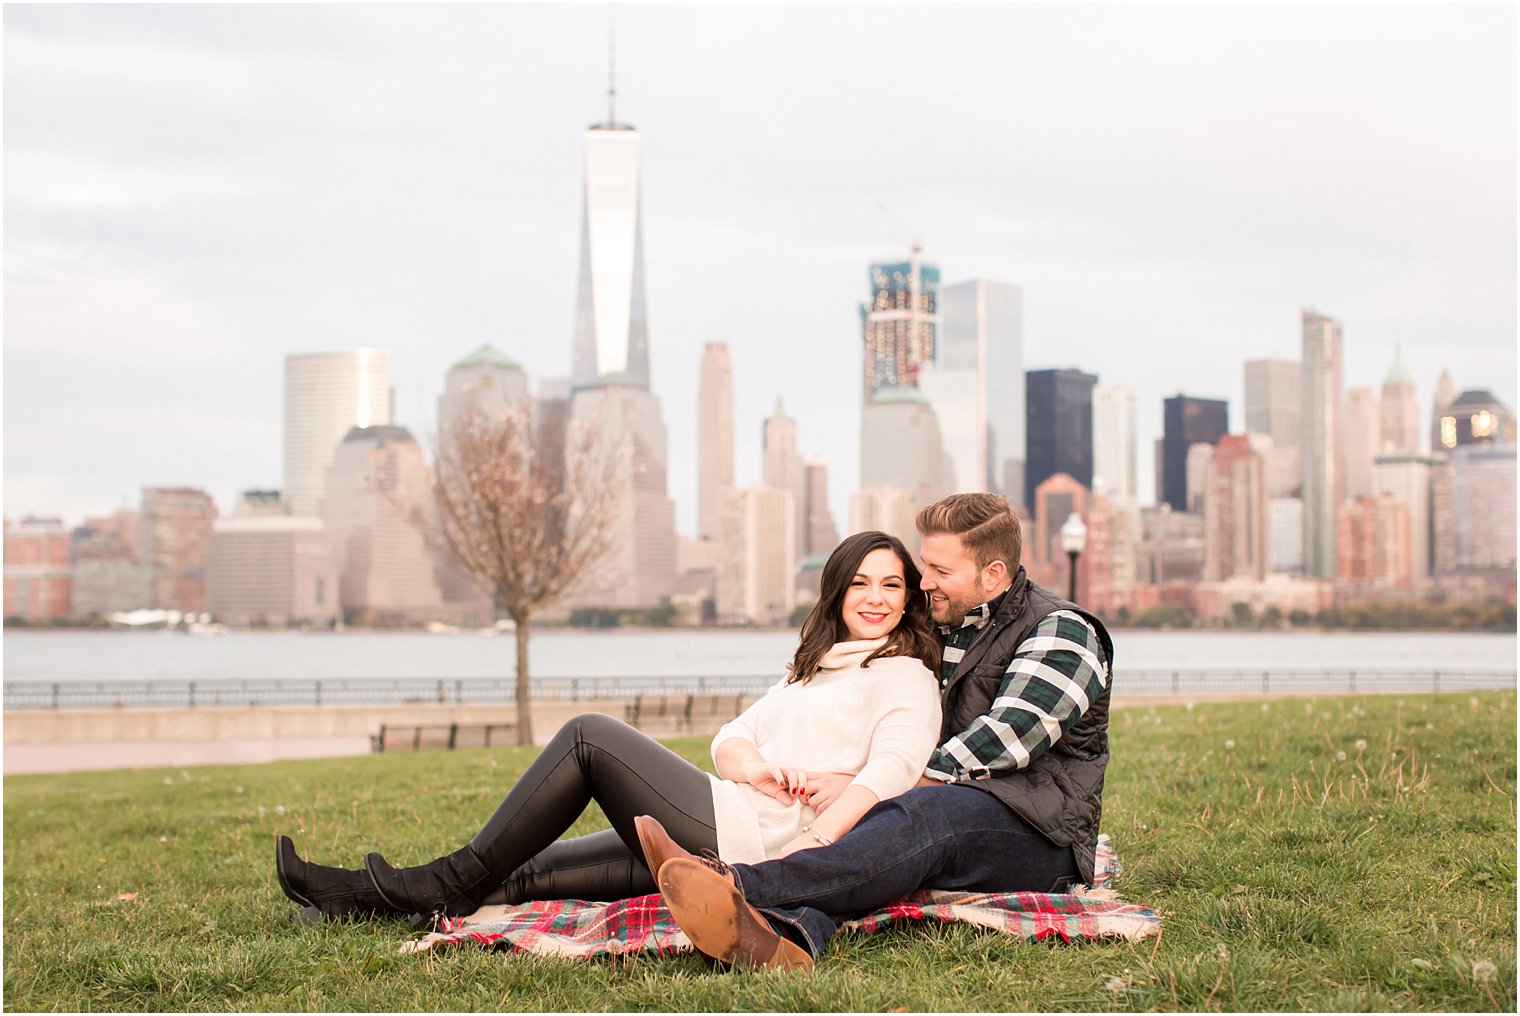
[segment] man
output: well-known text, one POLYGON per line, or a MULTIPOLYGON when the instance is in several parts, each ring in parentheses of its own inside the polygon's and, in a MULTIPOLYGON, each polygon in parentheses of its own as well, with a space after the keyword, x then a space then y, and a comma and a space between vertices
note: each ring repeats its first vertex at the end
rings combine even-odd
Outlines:
POLYGON ((838 925, 921 887, 971 891, 1058 891, 1093 880, 1104 773, 1108 757, 1107 728, 1112 642, 1101 620, 1028 579, 1021 565, 1020 523, 1004 497, 986 493, 955 494, 921 510, 916 521, 922 539, 923 581, 943 647, 941 740, 916 788, 877 805, 835 843, 826 808, 810 828, 819 846, 759 864, 735 865, 695 858, 675 844, 652 819, 637 819, 641 845, 673 916, 699 950, 729 964, 808 969, 838 925))

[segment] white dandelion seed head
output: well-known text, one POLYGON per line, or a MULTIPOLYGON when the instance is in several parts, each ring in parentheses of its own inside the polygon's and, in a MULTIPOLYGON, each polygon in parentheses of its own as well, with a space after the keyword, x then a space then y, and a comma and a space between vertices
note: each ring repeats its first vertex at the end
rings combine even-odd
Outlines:
POLYGON ((1347 760, 1347 754, 1343 751, 1338 751, 1336 755, 1336 760, 1342 762, 1347 760))
POLYGON ((1357 751, 1365 751, 1367 747, 1367 741, 1364 739, 1358 738, 1354 744, 1357 751))
POLYGON ((1232 739, 1227 739, 1224 743, 1224 747, 1228 750, 1233 750, 1236 746, 1236 742, 1232 739))
POLYGON ((1497 974, 1497 968, 1495 964, 1487 959, 1475 961, 1472 965, 1472 975, 1475 981, 1486 982, 1492 979, 1497 974))

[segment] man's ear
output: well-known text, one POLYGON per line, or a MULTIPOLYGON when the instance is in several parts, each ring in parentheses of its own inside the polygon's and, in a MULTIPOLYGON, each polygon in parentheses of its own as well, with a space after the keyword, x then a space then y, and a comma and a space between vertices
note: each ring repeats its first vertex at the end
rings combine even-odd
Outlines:
POLYGON ((981 577, 984 585, 984 592, 990 592, 1000 586, 1008 576, 1008 569, 1006 563, 1000 560, 995 560, 983 569, 981 577))

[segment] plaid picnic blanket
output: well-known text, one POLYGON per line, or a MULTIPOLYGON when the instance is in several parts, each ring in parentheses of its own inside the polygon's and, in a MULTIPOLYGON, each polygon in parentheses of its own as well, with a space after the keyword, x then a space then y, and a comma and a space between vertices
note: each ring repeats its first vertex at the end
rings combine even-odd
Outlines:
MULTIPOLYGON (((542 901, 513 906, 488 906, 466 917, 444 920, 439 930, 402 945, 402 953, 424 952, 440 945, 475 944, 549 956, 584 958, 645 952, 662 954, 690 951, 693 947, 664 906, 659 894, 607 903, 576 900, 542 901)), ((896 922, 921 920, 960 921, 1034 941, 1054 935, 1064 941, 1115 938, 1138 940, 1160 932, 1160 918, 1149 908, 1120 902, 1110 883, 1122 871, 1106 834, 1099 839, 1094 887, 1079 887, 1071 894, 1019 893, 974 893, 919 890, 859 919, 843 924, 842 930, 869 934, 896 922)))

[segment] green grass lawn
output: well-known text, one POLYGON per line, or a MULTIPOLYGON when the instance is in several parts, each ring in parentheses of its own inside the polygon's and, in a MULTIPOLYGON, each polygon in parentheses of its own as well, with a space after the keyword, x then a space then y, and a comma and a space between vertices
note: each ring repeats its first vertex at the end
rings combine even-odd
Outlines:
MULTIPOLYGON (((578 962, 530 958, 463 947, 423 956, 397 955, 410 930, 396 922, 343 926, 295 925, 272 872, 273 834, 287 831, 312 860, 357 866, 367 850, 382 848, 390 859, 413 864, 469 839, 532 755, 523 749, 396 755, 250 766, 11 777, 4 784, 4 997, 6 1010, 1374 1010, 1516 1010, 1516 709, 1512 693, 1292 700, 1117 710, 1104 819, 1126 871, 1115 885, 1126 899, 1156 907, 1167 919, 1162 937, 1141 943, 1031 944, 959 926, 908 926, 868 936, 838 935, 812 976, 719 971, 693 956, 578 962)), ((705 740, 672 742, 686 756, 705 765, 705 740)), ((597 813, 584 818, 576 833, 600 827, 597 813)))

